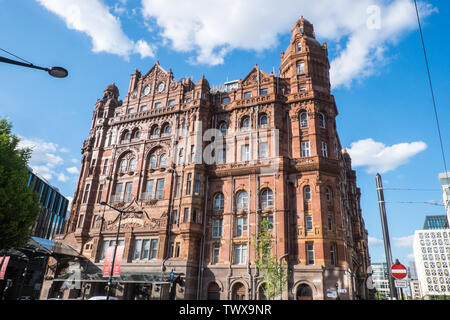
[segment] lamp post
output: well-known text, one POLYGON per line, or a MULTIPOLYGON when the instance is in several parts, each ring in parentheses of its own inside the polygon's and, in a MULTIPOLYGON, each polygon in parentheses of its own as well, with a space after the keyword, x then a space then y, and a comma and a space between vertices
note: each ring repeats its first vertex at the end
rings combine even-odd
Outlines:
POLYGON ((25 63, 0 56, 0 62, 16 65, 32 68, 40 70, 46 71, 52 76, 58 78, 64 78, 68 76, 68 71, 65 69, 61 67, 56 67, 47 68, 34 65, 31 63, 25 63))
POLYGON ((112 206, 105 202, 100 202, 101 205, 103 205, 107 206, 112 209, 119 212, 119 221, 116 236, 115 244, 113 254, 112 261, 107 288, 107 291, 106 300, 109 300, 111 287, 112 285, 112 280, 116 255, 118 245, 120 229, 123 214, 126 213, 133 213, 142 214, 142 211, 124 211, 116 208, 112 206))

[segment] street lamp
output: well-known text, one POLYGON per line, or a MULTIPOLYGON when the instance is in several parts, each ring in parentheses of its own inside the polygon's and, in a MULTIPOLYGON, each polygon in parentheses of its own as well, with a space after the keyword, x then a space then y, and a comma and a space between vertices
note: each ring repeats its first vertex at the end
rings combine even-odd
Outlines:
POLYGON ((17 65, 41 70, 46 71, 52 76, 58 78, 64 78, 68 76, 68 72, 65 68, 54 66, 56 67, 47 68, 33 65, 32 63, 25 63, 0 56, 0 62, 17 65))
POLYGON ((112 287, 112 281, 114 266, 117 249, 119 237, 121 223, 122 217, 124 213, 134 213, 141 214, 144 212, 140 211, 124 211, 114 207, 105 202, 100 202, 101 205, 103 205, 107 206, 112 209, 119 212, 119 221, 116 235, 116 239, 114 249, 112 260, 112 263, 109 276, 106 300, 109 300, 111 285, 112 287))

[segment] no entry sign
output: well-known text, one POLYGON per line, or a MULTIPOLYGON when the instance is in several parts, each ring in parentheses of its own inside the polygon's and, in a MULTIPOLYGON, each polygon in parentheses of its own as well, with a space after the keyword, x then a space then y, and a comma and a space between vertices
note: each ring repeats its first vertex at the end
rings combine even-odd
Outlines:
POLYGON ((395 278, 399 280, 400 280, 404 279, 407 275, 407 271, 406 267, 401 264, 393 264, 391 268, 391 275, 395 278))

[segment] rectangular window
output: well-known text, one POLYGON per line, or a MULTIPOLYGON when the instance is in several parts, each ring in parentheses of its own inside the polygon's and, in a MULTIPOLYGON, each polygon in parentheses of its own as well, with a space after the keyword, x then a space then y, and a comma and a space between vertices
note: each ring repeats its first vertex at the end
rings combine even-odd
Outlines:
POLYGON ((100 203, 102 200, 103 186, 105 185, 101 184, 99 187, 97 202, 98 203, 100 203))
POLYGON ((156 104, 155 102, 154 108, 161 108, 162 105, 161 102, 157 102, 156 104))
POLYGON ((307 264, 309 265, 313 265, 314 263, 314 244, 312 243, 308 243, 306 244, 307 252, 307 264))
POLYGON ((268 156, 268 150, 269 152, 268 144, 267 142, 263 142, 259 144, 259 156, 261 159, 269 157, 268 156))
POLYGON ((126 182, 125 193, 124 202, 130 202, 131 200, 131 193, 133 184, 132 182, 128 182, 127 184, 126 182))
POLYGON ((222 98, 222 104, 225 104, 230 102, 230 98, 226 97, 224 98, 222 98))
POLYGON ((235 245, 234 256, 234 263, 237 264, 244 264, 246 263, 247 249, 247 245, 241 244, 237 244, 239 245, 235 245))
POLYGON ((247 145, 242 145, 241 148, 241 161, 249 161, 250 159, 250 155, 249 150, 250 152, 249 145, 245 144, 247 145))
POLYGON ((192 173, 188 173, 187 175, 186 190, 186 195, 190 195, 191 191, 191 185, 192 177, 192 173))
POLYGON ((244 98, 251 98, 252 96, 252 92, 248 92, 244 93, 244 98))
POLYGON ((301 142, 301 156, 304 157, 310 157, 310 142, 308 141, 303 141, 305 142, 301 142))
POLYGON ((332 265, 336 265, 336 246, 335 244, 331 244, 330 249, 330 257, 331 263, 332 265))
POLYGON ((303 62, 297 62, 297 74, 300 75, 305 74, 305 63, 303 62))
MULTIPOLYGON (((116 245, 115 244, 115 240, 104 240, 103 243, 101 258, 101 260, 105 260, 104 259, 106 255, 106 250, 107 252, 108 247, 116 245)), ((124 245, 124 240, 119 240, 118 243, 119 247, 121 245, 124 245)))
POLYGON ((196 209, 194 209, 192 215, 192 221, 195 223, 199 222, 198 221, 198 210, 196 209))
POLYGON ((329 231, 333 231, 333 220, 332 216, 328 216, 328 229, 329 231))
MULTIPOLYGON (((263 217, 262 221, 265 220, 269 221, 268 222, 268 229, 266 230, 270 231, 273 230, 274 227, 273 222, 273 216, 266 216, 268 217, 263 217)), ((261 228, 262 230, 262 227, 261 228)))
POLYGON ((173 99, 168 101, 170 102, 168 103, 170 107, 171 106, 175 105, 175 100, 173 99))
POLYGON ((78 224, 78 228, 81 228, 83 224, 84 216, 85 215, 80 215, 79 217, 78 224))
POLYGON ((164 186, 165 180, 163 179, 159 179, 157 180, 156 193, 156 199, 164 199, 164 186))
POLYGON ((267 95, 268 94, 268 90, 266 89, 261 89, 260 91, 260 95, 267 95))
POLYGON ((171 259, 174 255, 174 244, 172 241, 170 244, 169 255, 169 256, 171 259))
POLYGON ((180 255, 180 244, 181 243, 177 242, 175 248, 175 257, 179 257, 180 255))
POLYGON ((141 256, 142 245, 142 241, 140 238, 139 240, 135 240, 135 247, 133 259, 135 260, 139 260, 141 256))
POLYGON ((175 210, 173 212, 173 219, 172 223, 175 224, 179 223, 178 222, 178 212, 179 211, 175 210))
POLYGON ((195 176, 194 193, 195 195, 199 195, 200 193, 200 175, 198 172, 195 176))
POLYGON ((328 157, 328 149, 327 144, 326 142, 322 142, 321 144, 322 156, 324 157, 328 157))
POLYGON ((190 163, 195 163, 195 145, 191 145, 190 158, 191 156, 190 160, 190 163))
POLYGON ((105 175, 107 172, 108 159, 105 159, 104 163, 103 170, 102 174, 105 175))
POLYGON ((158 240, 156 239, 152 239, 151 242, 151 248, 150 255, 150 259, 156 259, 157 257, 158 244, 158 240))
POLYGON ((313 229, 313 221, 312 216, 306 216, 306 230, 308 231, 312 231, 313 229))
POLYGON ((218 263, 219 261, 220 248, 220 244, 214 244, 213 248, 212 257, 212 263, 213 265, 218 263))
POLYGON ((144 200, 151 200, 153 197, 153 192, 154 180, 149 180, 148 182, 147 180, 144 196, 144 200))
POLYGON ((86 203, 87 201, 87 199, 89 194, 90 184, 86 184, 85 189, 83 200, 83 203, 86 203))
POLYGON ((246 230, 247 232, 247 218, 238 218, 236 222, 236 237, 241 237, 246 230))
POLYGON ((185 208, 184 211, 183 222, 186 223, 188 222, 189 216, 189 208, 185 208))
POLYGON ((176 179, 176 190, 175 197, 178 198, 181 196, 181 176, 177 176, 176 179))
POLYGON ((122 193, 123 184, 121 183, 119 183, 116 185, 115 192, 112 198, 112 202, 120 202, 120 200, 122 193))
POLYGON ((149 255, 150 247, 150 240, 144 240, 143 243, 142 250, 142 254, 141 259, 148 259, 149 255))
POLYGON ((222 228, 223 220, 221 219, 216 219, 214 220, 213 221, 212 237, 214 238, 221 238, 222 236, 222 228))
POLYGON ((99 227, 100 219, 101 219, 100 216, 96 215, 94 218, 93 228, 97 228, 99 227))

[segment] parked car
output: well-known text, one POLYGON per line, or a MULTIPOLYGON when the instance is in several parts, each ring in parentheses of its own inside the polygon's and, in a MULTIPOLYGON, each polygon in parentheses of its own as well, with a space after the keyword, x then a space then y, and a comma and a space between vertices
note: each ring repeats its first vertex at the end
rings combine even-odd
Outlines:
MULTIPOLYGON (((106 297, 107 296, 94 296, 88 299, 89 300, 107 300, 106 297)), ((121 300, 118 297, 111 296, 110 295, 109 300, 121 300)))

